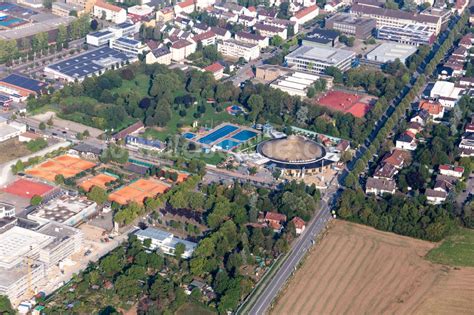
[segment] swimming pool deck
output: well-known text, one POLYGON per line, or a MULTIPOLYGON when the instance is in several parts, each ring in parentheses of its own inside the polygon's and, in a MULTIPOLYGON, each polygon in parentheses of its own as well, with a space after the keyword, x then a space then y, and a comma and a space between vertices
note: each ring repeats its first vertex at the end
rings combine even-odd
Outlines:
POLYGON ((201 136, 197 136, 192 139, 187 140, 192 141, 204 146, 208 147, 219 146, 223 141, 228 140, 239 143, 233 147, 228 149, 222 148, 224 150, 231 150, 241 144, 246 142, 255 137, 262 133, 261 132, 245 126, 240 126, 235 124, 227 123, 222 123, 217 126, 209 131, 205 134, 201 136), (214 134, 223 128, 226 128, 227 126, 231 126, 236 128, 231 128, 232 130, 222 135, 217 138, 213 139, 212 135, 214 134), (243 134, 247 135, 243 137, 239 136, 238 138, 233 138, 238 134, 243 134), (251 137, 247 134, 251 132, 255 135, 251 137), (210 141, 207 140, 210 135, 211 137, 210 141))

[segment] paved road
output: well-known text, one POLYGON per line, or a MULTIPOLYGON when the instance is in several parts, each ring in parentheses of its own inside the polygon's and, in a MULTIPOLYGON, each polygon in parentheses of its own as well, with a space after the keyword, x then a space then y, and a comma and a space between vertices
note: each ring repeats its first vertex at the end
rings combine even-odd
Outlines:
POLYGON ((267 285, 264 292, 258 297, 257 301, 252 307, 248 313, 252 315, 257 315, 264 314, 281 289, 298 265, 301 260, 312 245, 315 238, 323 231, 327 224, 332 218, 330 211, 330 207, 332 200, 337 194, 337 179, 335 178, 331 183, 327 191, 325 192, 321 201, 321 207, 319 213, 308 223, 307 228, 301 236, 296 239, 286 261, 282 265, 275 276, 270 281, 267 285))

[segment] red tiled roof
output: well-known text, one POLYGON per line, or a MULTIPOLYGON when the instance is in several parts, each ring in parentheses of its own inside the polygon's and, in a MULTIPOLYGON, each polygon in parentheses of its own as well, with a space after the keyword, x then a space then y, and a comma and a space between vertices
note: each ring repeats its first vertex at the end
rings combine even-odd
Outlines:
POLYGON ((300 229, 304 227, 305 225, 305 221, 299 217, 294 217, 291 222, 293 222, 293 224, 294 224, 296 228, 300 229))
POLYGON ((317 5, 313 5, 305 8, 297 12, 295 15, 296 18, 299 19, 305 16, 314 11, 318 9, 317 5))
POLYGON ((250 12, 256 12, 256 8, 253 6, 251 6, 247 8, 250 12))
POLYGON ((209 71, 210 72, 215 73, 224 69, 224 68, 220 63, 216 62, 204 68, 205 71, 209 71))
POLYGON ((100 0, 98 1, 97 1, 95 5, 105 9, 117 12, 119 12, 123 9, 110 3, 108 3, 100 0))
POLYGON ((420 111, 422 109, 427 111, 430 115, 437 115, 441 113, 443 109, 442 105, 438 103, 432 103, 428 101, 421 101, 419 107, 420 111))
POLYGON ((209 30, 211 31, 207 31, 200 34, 198 34, 192 38, 195 42, 197 42, 211 38, 216 36, 216 35, 213 31, 209 30))
POLYGON ((266 220, 269 220, 281 222, 285 222, 286 220, 286 215, 278 213, 272 212, 266 212, 265 217, 266 220))
POLYGON ((195 2, 194 0, 188 0, 178 3, 178 6, 182 8, 186 8, 187 7, 192 6, 196 3, 195 2))
POLYGON ((180 39, 173 43, 171 47, 176 49, 180 49, 185 47, 191 45, 192 43, 184 39, 180 39))

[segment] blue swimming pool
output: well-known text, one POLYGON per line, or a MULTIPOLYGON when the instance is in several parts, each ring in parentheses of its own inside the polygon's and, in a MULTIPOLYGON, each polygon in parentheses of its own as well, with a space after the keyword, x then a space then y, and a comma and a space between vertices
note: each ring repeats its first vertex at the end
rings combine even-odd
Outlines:
POLYGON ((208 144, 210 144, 216 141, 221 138, 222 138, 235 131, 240 128, 232 125, 224 125, 224 126, 218 129, 198 140, 199 143, 208 144))
POLYGON ((192 139, 196 137, 196 135, 192 133, 187 132, 189 133, 184 133, 182 136, 186 139, 192 139))
POLYGON ((240 141, 247 141, 252 138, 256 136, 257 134, 258 133, 248 130, 241 130, 241 131, 234 135, 232 138, 240 141))
POLYGON ((234 148, 240 144, 241 143, 233 140, 227 139, 226 139, 222 141, 216 146, 218 146, 225 150, 230 150, 234 148))

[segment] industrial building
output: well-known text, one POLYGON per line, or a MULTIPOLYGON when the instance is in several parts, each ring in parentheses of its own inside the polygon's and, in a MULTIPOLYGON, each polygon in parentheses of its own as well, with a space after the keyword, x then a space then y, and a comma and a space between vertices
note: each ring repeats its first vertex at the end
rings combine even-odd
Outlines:
POLYGON ((25 132, 26 132, 26 125, 24 124, 19 123, 15 121, 9 121, 5 118, 4 117, 0 117, 0 142, 6 141, 10 139, 12 139, 19 136, 25 132))
POLYGON ((176 245, 180 243, 185 244, 185 250, 183 254, 182 253, 182 258, 190 258, 193 252, 197 245, 196 243, 180 239, 174 236, 173 234, 156 228, 149 227, 144 230, 139 230, 135 233, 138 239, 143 242, 144 240, 149 239, 151 240, 151 245, 150 249, 154 250, 158 250, 163 253, 174 256, 175 254, 176 245))
POLYGON ((352 62, 356 55, 352 51, 328 47, 322 47, 302 46, 297 49, 286 56, 285 60, 288 65, 296 70, 304 71, 317 74, 324 73, 327 67, 335 67, 342 71, 346 71, 351 68, 352 62))
POLYGON ((38 292, 41 288, 48 280, 47 275, 48 269, 62 261, 81 249, 82 245, 82 233, 78 230, 55 223, 49 223, 37 231, 34 231, 16 226, 8 230, 0 235, 0 294, 8 296, 10 300, 15 301, 24 294, 30 291, 34 293, 38 292))
POLYGON ((40 94, 43 89, 46 88, 46 83, 26 77, 21 75, 15 74, 11 74, 6 77, 0 80, 0 92, 8 95, 12 97, 15 101, 25 100, 30 95, 36 95, 40 94))
POLYGON ((286 92, 291 95, 305 97, 307 93, 307 89, 313 85, 315 81, 317 81, 320 77, 316 75, 299 72, 293 72, 286 75, 280 77, 270 84, 270 87, 286 92))
POLYGON ((218 51, 225 56, 230 57, 235 59, 239 59, 241 57, 248 61, 256 59, 260 56, 260 46, 257 44, 242 42, 232 39, 228 39, 230 40, 225 40, 218 44, 218 51))
POLYGON ((445 81, 437 81, 434 85, 430 92, 430 97, 437 100, 442 106, 449 108, 453 108, 461 97, 461 93, 463 90, 463 88, 457 87, 453 82, 445 81))
POLYGON ((85 78, 95 75, 99 75, 108 70, 121 68, 128 63, 136 61, 138 57, 128 55, 120 51, 107 47, 103 47, 101 48, 84 53, 45 67, 44 71, 47 77, 54 79, 62 79, 71 82, 77 80, 81 81, 85 78))
POLYGON ((381 65, 387 62, 394 61, 398 59, 403 63, 405 63, 406 59, 417 51, 417 48, 413 46, 395 43, 383 43, 371 51, 365 56, 369 64, 381 65))
POLYGON ((425 45, 430 45, 434 43, 436 38, 434 34, 426 25, 418 24, 407 24, 401 27, 389 26, 383 26, 377 30, 377 38, 383 40, 387 40, 397 42, 403 44, 414 46, 425 45))
POLYGON ((329 29, 341 32, 341 33, 349 36, 353 36, 360 39, 366 39, 372 36, 372 32, 376 27, 376 21, 370 18, 358 17, 345 13, 338 13, 328 18, 325 22, 325 27, 329 29))
POLYGON ((111 40, 115 39, 115 35, 112 31, 108 30, 104 30, 106 31, 100 31, 88 34, 87 34, 86 38, 86 42, 88 45, 99 46, 108 45, 111 40))
POLYGON ((97 204, 83 197, 77 196, 70 196, 65 194, 41 205, 29 214, 28 214, 27 218, 41 224, 45 224, 52 221, 64 224, 64 225, 73 226, 77 224, 96 212, 97 208, 97 204))

